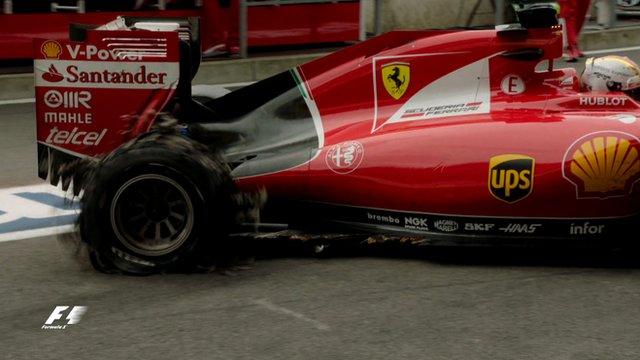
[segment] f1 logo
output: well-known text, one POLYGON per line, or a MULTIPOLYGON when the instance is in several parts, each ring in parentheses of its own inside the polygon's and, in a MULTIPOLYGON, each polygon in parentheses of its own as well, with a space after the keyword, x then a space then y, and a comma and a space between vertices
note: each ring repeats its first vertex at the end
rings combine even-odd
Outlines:
POLYGON ((511 74, 504 77, 501 84, 501 89, 505 94, 512 95, 516 95, 524 93, 526 88, 523 79, 516 75, 511 74))
POLYGON ((67 306, 56 306, 43 325, 41 329, 65 329, 67 325, 71 325, 79 323, 87 308, 86 306, 75 306, 71 307, 67 306), (52 325, 55 323, 53 322, 66 321, 63 325, 52 325), (65 320, 62 319, 66 312, 65 320))

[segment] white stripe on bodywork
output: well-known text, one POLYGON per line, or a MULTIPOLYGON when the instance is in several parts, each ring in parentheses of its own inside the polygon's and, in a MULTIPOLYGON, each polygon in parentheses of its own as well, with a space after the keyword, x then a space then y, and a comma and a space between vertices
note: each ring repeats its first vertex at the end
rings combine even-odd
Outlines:
MULTIPOLYGON (((423 106, 418 102, 426 99, 427 103, 435 103, 439 105, 455 104, 454 100, 450 100, 441 94, 429 88, 433 86, 440 88, 440 92, 444 88, 445 94, 455 94, 460 91, 465 92, 471 88, 474 93, 473 98, 480 97, 487 99, 479 111, 490 112, 490 105, 489 70, 488 63, 489 59, 500 53, 496 53, 447 74, 429 84, 410 99, 402 108, 406 110, 410 102, 418 106, 423 106), (475 76, 476 80, 469 78, 469 76, 475 76), (486 78, 486 83, 480 79, 478 78, 486 78), (474 87, 471 82, 476 82, 474 87), (486 85, 486 95, 484 92, 486 85), (430 96, 433 98, 424 98, 430 96)), ((451 52, 449 53, 415 54, 407 55, 374 57, 372 64, 373 83, 374 95, 374 116, 372 128, 372 133, 384 126, 389 120, 379 122, 378 104, 377 75, 377 62, 383 60, 394 60, 421 57, 445 55, 463 54, 467 52, 451 52)), ((404 111, 400 111, 393 115, 391 119, 397 116, 401 117, 404 111)), ((468 102, 477 102, 469 100, 468 102)), ((393 122, 399 122, 397 119, 393 122)))
POLYGON ((284 172, 306 165, 315 160, 322 151, 325 140, 324 131, 320 113, 311 91, 304 77, 301 68, 297 67, 291 70, 292 75, 296 77, 296 84, 299 88, 312 117, 318 140, 318 148, 313 150, 315 153, 311 156, 309 160, 297 165, 281 170, 265 173, 240 177, 237 179, 244 179, 268 175, 284 172))
POLYGON ((424 120, 444 117, 477 114, 485 114, 490 112, 490 99, 489 59, 485 58, 470 64, 446 75, 431 83, 410 98, 385 124, 419 120, 424 120), (476 103, 481 102, 480 106, 476 109, 454 113, 443 111, 439 113, 435 111, 416 118, 401 118, 407 110, 418 108, 425 109, 434 109, 440 107, 461 104, 476 103))
POLYGON ((302 71, 303 70, 299 68, 295 68, 294 71, 295 76, 297 77, 301 86, 303 86, 308 96, 304 96, 305 101, 312 116, 314 124, 318 137, 318 148, 320 149, 324 147, 324 131, 321 116, 318 108, 310 88, 309 87, 302 71))
POLYGON ((378 115, 378 103, 377 80, 377 62, 383 60, 402 59, 409 58, 422 57, 442 55, 448 55, 460 53, 464 52, 452 52, 450 53, 440 53, 418 54, 403 55, 385 56, 374 57, 372 61, 372 71, 374 99, 374 116, 373 120, 372 133, 378 129, 377 123, 378 115))

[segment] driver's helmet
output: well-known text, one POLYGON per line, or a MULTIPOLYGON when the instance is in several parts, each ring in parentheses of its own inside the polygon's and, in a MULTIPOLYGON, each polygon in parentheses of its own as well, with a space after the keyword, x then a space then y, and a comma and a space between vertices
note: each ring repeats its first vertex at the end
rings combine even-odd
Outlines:
POLYGON ((582 89, 585 91, 604 92, 611 91, 619 91, 628 92, 632 95, 640 94, 640 67, 633 61, 627 57, 611 55, 597 58, 589 58, 586 62, 585 68, 581 76, 582 89))

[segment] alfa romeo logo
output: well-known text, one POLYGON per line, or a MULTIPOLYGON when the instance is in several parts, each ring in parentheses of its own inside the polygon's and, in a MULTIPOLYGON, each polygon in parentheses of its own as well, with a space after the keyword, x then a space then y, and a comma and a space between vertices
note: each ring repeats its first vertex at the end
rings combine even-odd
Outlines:
POLYGON ((355 170, 361 164, 364 154, 364 149, 362 144, 357 141, 348 141, 332 146, 327 153, 325 160, 328 167, 333 171, 340 174, 348 174, 355 170))

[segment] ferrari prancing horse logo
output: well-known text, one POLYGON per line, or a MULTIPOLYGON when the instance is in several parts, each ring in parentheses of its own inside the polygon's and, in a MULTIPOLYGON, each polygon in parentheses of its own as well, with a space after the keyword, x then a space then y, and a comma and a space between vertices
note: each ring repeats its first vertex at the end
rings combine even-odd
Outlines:
POLYGON ((410 80, 410 75, 411 71, 408 63, 395 62, 382 66, 382 78, 384 86, 390 96, 397 100, 403 96, 408 88, 410 80))

